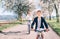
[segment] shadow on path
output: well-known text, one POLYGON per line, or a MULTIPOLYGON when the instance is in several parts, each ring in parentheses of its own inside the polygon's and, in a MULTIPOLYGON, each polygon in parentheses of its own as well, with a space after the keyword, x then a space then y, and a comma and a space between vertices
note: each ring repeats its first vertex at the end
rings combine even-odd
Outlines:
POLYGON ((29 34, 25 31, 10 31, 8 32, 0 32, 0 34, 9 35, 27 35, 29 34))

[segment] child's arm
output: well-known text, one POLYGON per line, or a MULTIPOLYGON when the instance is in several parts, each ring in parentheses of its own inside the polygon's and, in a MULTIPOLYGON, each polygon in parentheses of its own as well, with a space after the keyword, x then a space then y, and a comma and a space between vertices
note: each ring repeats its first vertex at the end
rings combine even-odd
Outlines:
POLYGON ((44 18, 43 17, 44 24, 46 28, 46 32, 48 32, 49 31, 47 22, 46 22, 44 18))
POLYGON ((33 29, 33 25, 35 24, 35 19, 34 19, 31 25, 31 29, 33 29))
POLYGON ((48 29, 48 25, 44 18, 43 19, 44 24, 46 28, 47 29, 48 29))

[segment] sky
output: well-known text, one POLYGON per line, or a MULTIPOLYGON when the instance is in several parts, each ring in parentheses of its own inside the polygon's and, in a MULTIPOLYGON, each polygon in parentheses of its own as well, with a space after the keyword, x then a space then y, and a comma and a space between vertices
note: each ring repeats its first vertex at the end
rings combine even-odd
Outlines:
POLYGON ((7 11, 3 12, 4 10, 5 9, 0 7, 0 15, 16 15, 14 14, 16 13, 12 12, 7 11))

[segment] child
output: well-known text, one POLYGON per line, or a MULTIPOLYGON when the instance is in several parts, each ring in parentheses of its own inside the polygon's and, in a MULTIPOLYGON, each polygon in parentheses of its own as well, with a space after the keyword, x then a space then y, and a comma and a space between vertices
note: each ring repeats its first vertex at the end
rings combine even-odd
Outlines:
MULTIPOLYGON (((48 26, 45 20, 41 15, 42 15, 41 10, 38 10, 37 13, 37 17, 35 17, 31 26, 32 31, 33 29, 33 25, 36 24, 35 29, 36 33, 38 29, 39 31, 41 28, 44 29, 44 25, 45 25, 47 33, 48 31, 48 26), (43 24, 43 23, 44 23, 45 24, 43 24)), ((41 33, 42 37, 43 38, 44 38, 43 33, 41 33)), ((38 36, 40 35, 37 35, 36 39, 38 39, 38 36)))
POLYGON ((29 33, 27 34, 30 34, 30 27, 32 19, 32 16, 29 10, 27 13, 27 18, 26 16, 28 23, 27 22, 28 26, 28 31, 29 33))

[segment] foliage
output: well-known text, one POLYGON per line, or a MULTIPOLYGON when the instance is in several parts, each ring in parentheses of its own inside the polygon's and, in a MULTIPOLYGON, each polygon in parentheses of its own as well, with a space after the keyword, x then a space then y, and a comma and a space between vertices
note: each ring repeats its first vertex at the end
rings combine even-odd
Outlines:
POLYGON ((5 8, 5 10, 9 11, 13 11, 21 17, 22 13, 25 13, 25 15, 28 10, 29 9, 30 9, 29 5, 30 5, 28 0, 3 0, 0 2, 4 3, 2 5, 3 8, 5 8))
MULTIPOLYGON (((47 9, 48 9, 49 13, 49 18, 51 21, 51 15, 54 8, 55 8, 56 12, 56 18, 58 23, 59 21, 59 15, 58 11, 59 5, 60 0, 41 0, 44 2, 42 3, 46 5, 44 6, 43 7, 44 7, 47 9), (45 6, 47 6, 46 8, 45 6)), ((45 11, 45 10, 44 9, 44 11, 45 11)))

